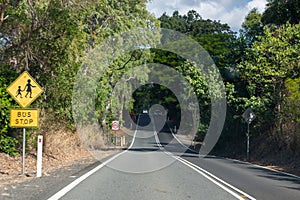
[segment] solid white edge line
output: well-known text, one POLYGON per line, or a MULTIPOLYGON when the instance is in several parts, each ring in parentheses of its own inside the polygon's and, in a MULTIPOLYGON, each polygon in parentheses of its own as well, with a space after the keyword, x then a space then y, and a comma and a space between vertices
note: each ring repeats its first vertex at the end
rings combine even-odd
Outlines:
POLYGON ((300 176, 299 176, 289 173, 282 171, 281 171, 274 169, 259 165, 248 162, 235 159, 227 158, 223 158, 230 161, 240 162, 238 163, 246 164, 259 168, 265 169, 271 171, 276 172, 280 174, 282 174, 293 177, 294 178, 300 179, 300 176))
POLYGON ((126 152, 131 148, 132 148, 133 144, 134 143, 137 131, 137 129, 136 129, 134 134, 133 139, 129 148, 124 151, 117 154, 111 158, 94 168, 78 178, 66 186, 55 194, 49 198, 47 199, 50 200, 57 200, 64 196, 66 194, 83 181, 90 176, 102 168, 107 164, 115 159, 126 152))
MULTIPOLYGON (((300 179, 300 176, 299 176, 286 172, 274 169, 259 165, 248 162, 243 161, 235 159, 223 157, 219 157, 222 158, 238 162, 251 165, 256 167, 268 170, 279 173, 290 176, 295 178, 300 179)), ((172 135, 177 141, 179 143, 190 150, 196 153, 200 153, 199 152, 192 149, 187 146, 180 141, 174 133, 170 127, 169 126, 170 132, 171 130, 172 135)), ((211 155, 211 157, 217 157, 212 155, 211 155)))
MULTIPOLYGON (((223 158, 227 160, 230 160, 242 163, 247 164, 260 168, 268 170, 279 173, 289 176, 299 179, 300 179, 300 176, 299 176, 286 172, 274 169, 259 165, 248 162, 243 161, 235 159, 228 158, 224 157, 219 157, 222 158, 223 158)), ((187 148, 191 151, 196 153, 200 153, 199 152, 192 149, 187 146, 181 142, 173 132, 171 128, 169 126, 170 132, 171 130, 172 135, 177 141, 179 143, 183 146, 187 148)), ((217 156, 209 155, 212 157, 216 157, 217 156)))
POLYGON ((156 142, 160 149, 177 160, 189 167, 195 171, 199 173, 206 178, 214 183, 218 186, 238 199, 243 200, 245 199, 238 195, 241 194, 252 200, 256 200, 255 198, 237 188, 233 186, 214 175, 200 167, 182 158, 171 153, 166 151, 160 143, 156 130, 154 133, 156 142), (231 188, 232 190, 228 189, 231 188), (239 194, 235 193, 238 192, 239 194))
MULTIPOLYGON (((157 145, 161 151, 162 151, 168 155, 174 158, 174 155, 171 153, 165 150, 163 146, 162 146, 160 142, 156 131, 154 131, 155 140, 157 144, 157 145)), ((175 159, 176 161, 176 158, 175 159)))
MULTIPOLYGON (((295 175, 290 173, 278 170, 263 166, 255 164, 248 162, 243 161, 235 159, 227 158, 223 157, 224 159, 238 162, 254 166, 260 168, 275 172, 289 176, 293 177, 294 178, 300 179, 300 176, 295 175)), ((190 150, 191 151, 196 153, 200 153, 188 147, 180 141, 177 137, 173 132, 169 126, 170 132, 171 130, 172 135, 177 141, 179 143, 190 150)), ((211 157, 217 157, 212 155, 211 155, 211 157)), ((221 156, 220 158, 222 158, 221 156)))
POLYGON ((128 146, 128 150, 127 148, 124 152, 126 152, 130 149, 131 149, 135 141, 137 130, 138 129, 136 129, 131 143, 129 147, 128 146))
POLYGON ((201 171, 197 169, 194 165, 191 165, 182 160, 178 158, 177 160, 179 161, 185 165, 192 169, 206 178, 210 181, 212 182, 230 194, 240 200, 244 200, 245 199, 241 197, 236 193, 226 187, 220 183, 216 181, 201 171))
POLYGON ((181 142, 174 133, 170 127, 169 126, 170 132, 171 130, 172 135, 177 141, 177 142, 183 146, 184 147, 188 149, 193 152, 198 153, 200 153, 195 150, 190 148, 186 145, 181 142))
POLYGON ((224 185, 225 185, 235 191, 238 192, 238 193, 243 195, 252 200, 256 200, 255 198, 239 189, 235 187, 221 179, 211 173, 196 165, 180 157, 176 156, 175 156, 178 160, 184 163, 188 166, 190 167, 192 166, 198 170, 196 171, 199 171, 205 174, 210 178, 211 177, 219 182, 220 182, 224 185))

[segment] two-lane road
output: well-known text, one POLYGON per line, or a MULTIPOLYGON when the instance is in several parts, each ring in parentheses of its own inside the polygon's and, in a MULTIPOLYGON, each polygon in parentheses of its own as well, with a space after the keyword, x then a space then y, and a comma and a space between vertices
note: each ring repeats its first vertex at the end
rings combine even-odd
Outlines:
POLYGON ((149 130, 141 130, 137 129, 134 136, 130 147, 125 151, 112 157, 63 188, 58 191, 53 191, 50 200, 59 199, 113 199, 161 199, 165 200, 172 199, 193 199, 218 200, 241 199, 300 199, 300 183, 298 178, 271 171, 248 164, 230 160, 217 158, 208 158, 200 159, 197 154, 188 151, 184 154, 181 144, 174 142, 173 135, 169 133, 159 133, 149 130))
POLYGON ((186 165, 178 161, 174 158, 160 149, 155 137, 155 132, 144 130, 137 130, 132 144, 129 149, 115 156, 107 163, 83 180, 74 184, 74 182, 54 195, 50 199, 113 199, 111 200, 120 199, 179 199, 198 199, 225 200, 238 199, 231 194, 186 165))

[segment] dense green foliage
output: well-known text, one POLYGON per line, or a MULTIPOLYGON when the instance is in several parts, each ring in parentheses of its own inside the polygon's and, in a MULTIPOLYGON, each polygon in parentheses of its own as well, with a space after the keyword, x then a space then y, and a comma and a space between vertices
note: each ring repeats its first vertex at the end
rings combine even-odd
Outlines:
POLYGON ((286 22, 290 22, 292 24, 299 24, 300 22, 300 2, 297 0, 268 0, 267 7, 264 13, 263 12, 263 16, 262 20, 264 24, 273 24, 279 26, 286 23, 286 22))
POLYGON ((289 129, 285 129, 287 120, 286 116, 293 116, 296 121, 297 111, 293 112, 288 111, 287 107, 296 102, 291 100, 291 96, 296 95, 297 87, 295 84, 292 80, 299 78, 300 66, 299 62, 300 40, 300 26, 287 24, 272 32, 267 29, 264 32, 264 36, 254 43, 251 49, 247 50, 246 58, 239 64, 239 71, 241 75, 241 79, 245 84, 249 96, 246 98, 241 98, 242 102, 246 105, 253 108, 260 118, 256 124, 258 133, 265 133, 268 129, 280 145, 291 145, 290 142, 283 139, 286 137, 291 138, 295 133, 299 134, 299 129, 297 123, 293 126, 289 125, 289 129))
MULTIPOLYGON (((195 40, 208 52, 215 62, 221 71, 221 73, 223 72, 233 64, 239 56, 238 54, 241 53, 238 50, 236 37, 234 32, 230 30, 230 28, 227 24, 223 24, 217 21, 213 21, 209 19, 205 20, 195 11, 190 11, 185 15, 179 15, 176 10, 171 17, 164 14, 159 18, 162 28, 167 28, 175 30, 181 32, 190 36, 195 40)), ((223 73, 223 76, 227 76, 223 73)))
POLYGON ((0 132, 0 151, 2 151, 9 154, 10 155, 15 155, 17 154, 16 150, 16 146, 18 143, 17 139, 11 136, 10 132, 9 121, 9 109, 13 106, 12 99, 8 93, 6 92, 6 88, 11 80, 10 78, 6 78, 7 75, 10 75, 10 77, 16 77, 14 76, 16 75, 11 72, 6 71, 6 72, 0 69, 0 125, 1 123, 0 132))
POLYGON ((242 33, 242 37, 244 37, 248 46, 250 46, 254 41, 258 39, 258 37, 263 35, 263 25, 261 20, 262 16, 257 10, 258 9, 254 9, 249 12, 249 13, 245 18, 245 20, 242 25, 242 29, 243 28, 241 31, 242 33))
MULTIPOLYGON (((158 22, 146 9, 145 0, 134 1, 130 0, 120 2, 116 0, 101 0, 83 1, 79 0, 71 1, 49 0, 43 0, 31 1, 23 0, 15 1, 5 0, 0 2, 0 58, 1 78, 1 125, 1 134, 8 136, 12 130, 7 127, 10 106, 17 106, 17 104, 10 98, 5 89, 22 71, 27 70, 37 81, 44 89, 43 95, 36 100, 32 107, 37 107, 41 109, 41 118, 49 124, 53 121, 63 123, 70 128, 74 129, 74 123, 72 113, 72 99, 74 80, 78 70, 85 58, 87 53, 107 37, 135 27, 150 27, 154 25, 158 22), (6 84, 2 84, 2 77, 10 80, 3 80, 6 84)), ((117 70, 120 66, 112 65, 107 75, 107 78, 102 85, 104 89, 99 91, 99 96, 102 96, 98 105, 99 120, 106 117, 106 106, 112 86, 107 84, 110 77, 113 82, 118 79, 124 69, 117 70)), ((117 61, 116 64, 123 65, 131 55, 127 55, 117 61)))
MULTIPOLYGON (((202 18, 200 13, 192 10, 182 16, 176 11, 170 16, 164 14, 157 20, 146 10, 146 0, 129 0, 121 1, 113 0, 71 1, 49 0, 20 0, 16 1, 2 0, 0 5, 0 151, 14 155, 18 142, 14 136, 14 130, 9 128, 9 109, 18 106, 6 92, 6 87, 25 69, 41 84, 45 91, 32 106, 41 108, 41 117, 47 124, 53 120, 57 121, 74 130, 74 121, 72 113, 72 97, 76 74, 90 52, 108 37, 138 27, 153 29, 159 26, 184 33, 199 43, 212 57, 223 78, 227 96, 227 116, 225 126, 217 148, 235 147, 239 153, 244 149, 246 123, 240 115, 251 106, 257 117, 253 123, 253 137, 260 135, 269 135, 282 147, 287 147, 294 152, 299 152, 300 136, 299 80, 300 76, 299 55, 300 50, 299 1, 268 0, 266 12, 260 14, 255 8, 247 15, 239 33, 233 32, 229 26, 220 22, 202 18)), ((155 103, 162 104, 169 110, 171 118, 177 126, 180 120, 180 106, 174 94, 167 88, 154 84, 148 84, 135 91, 126 85, 116 86, 121 79, 128 80, 135 78, 142 83, 147 83, 147 67, 135 73, 129 73, 136 67, 148 63, 160 63, 171 67, 181 73, 193 88, 198 99, 201 115, 198 137, 203 138, 210 120, 211 95, 208 90, 207 77, 200 73, 194 65, 176 54, 153 48, 133 51, 111 58, 113 61, 98 81, 95 98, 97 119, 105 128, 110 121, 117 118, 122 121, 122 113, 124 109, 131 110, 137 113, 155 103), (118 98, 112 95, 113 89, 119 93, 118 98)), ((95 123, 86 118, 86 123, 95 123)), ((178 46, 189 45, 178 42, 178 46)), ((87 77, 85 86, 91 81, 87 77)), ((119 41, 121 46, 127 41, 119 41)), ((92 75, 96 71, 86 71, 92 75)), ((168 38, 161 38, 167 42, 168 38)))
MULTIPOLYGON (((197 41, 209 52, 223 76, 227 91, 228 108, 227 117, 222 136, 218 144, 217 148, 225 149, 228 145, 232 151, 233 146, 240 150, 244 148, 246 125, 244 120, 241 116, 244 111, 248 108, 252 108, 258 117, 254 123, 253 137, 263 134, 271 135, 277 142, 278 146, 293 146, 293 150, 296 150, 295 146, 299 133, 299 123, 297 122, 299 110, 295 109, 291 113, 291 105, 295 106, 298 99, 296 92, 298 89, 297 81, 299 76, 299 25, 284 24, 289 20, 285 19, 277 29, 269 23, 267 27, 261 19, 269 13, 259 14, 255 8, 246 17, 238 38, 226 24, 222 24, 218 22, 209 20, 203 20, 199 14, 194 11, 190 11, 185 15, 180 15, 175 11, 171 17, 163 14, 160 18, 162 28, 170 28, 187 34, 197 41)), ((196 91, 202 91, 201 93, 196 92, 198 97, 201 110, 201 123, 200 127, 208 126, 210 105, 208 91, 205 83, 196 72, 192 72, 192 78, 185 72, 190 71, 184 63, 186 62, 172 54, 160 53, 156 50, 154 60, 158 62, 172 66, 184 74, 196 91)), ((201 130, 199 130, 199 138, 201 135, 201 130)))

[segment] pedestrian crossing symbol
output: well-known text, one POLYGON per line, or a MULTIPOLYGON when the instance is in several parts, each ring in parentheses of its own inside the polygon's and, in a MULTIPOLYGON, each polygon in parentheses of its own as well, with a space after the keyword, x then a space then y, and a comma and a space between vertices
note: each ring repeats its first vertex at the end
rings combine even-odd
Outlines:
POLYGON ((24 108, 28 107, 43 91, 43 90, 39 84, 35 81, 27 71, 25 71, 7 88, 7 92, 16 100, 18 104, 24 108))

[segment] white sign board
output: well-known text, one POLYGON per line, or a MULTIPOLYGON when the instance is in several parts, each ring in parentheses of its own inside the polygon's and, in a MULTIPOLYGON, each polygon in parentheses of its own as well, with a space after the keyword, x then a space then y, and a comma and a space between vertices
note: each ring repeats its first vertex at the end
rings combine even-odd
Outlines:
POLYGON ((116 131, 119 130, 119 121, 112 121, 112 130, 116 131))

